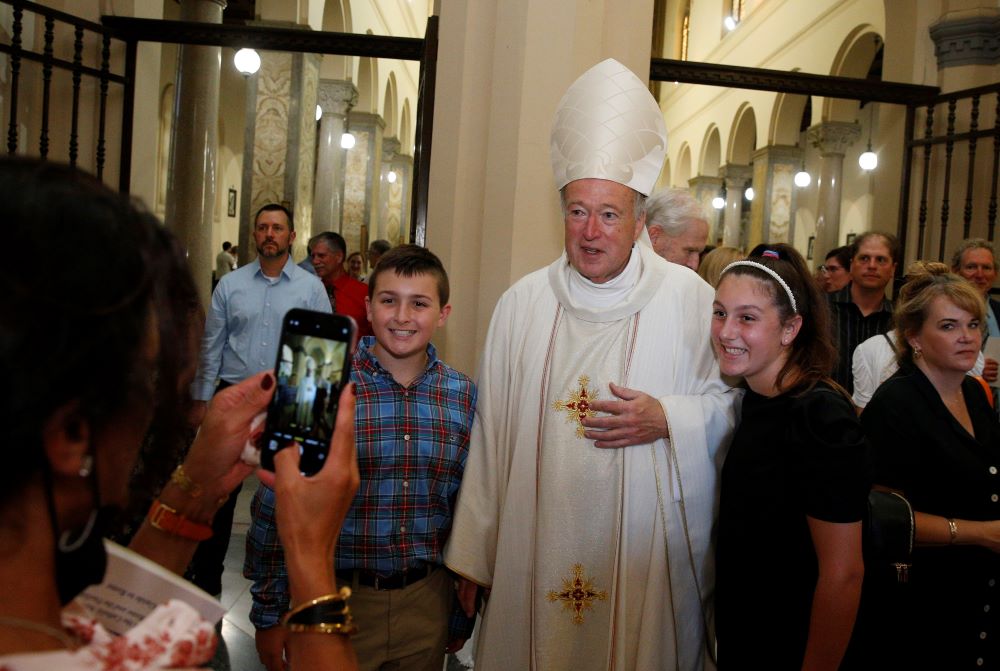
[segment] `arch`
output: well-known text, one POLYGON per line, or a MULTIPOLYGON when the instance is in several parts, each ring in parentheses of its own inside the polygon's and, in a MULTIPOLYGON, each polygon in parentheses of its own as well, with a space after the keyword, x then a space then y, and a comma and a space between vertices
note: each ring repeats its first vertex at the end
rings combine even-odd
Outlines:
POLYGON ((702 176, 718 176, 721 159, 721 142, 718 127, 713 123, 706 132, 699 161, 699 170, 698 174, 702 176))
POLYGON ((358 102, 354 109, 361 112, 377 113, 378 109, 378 91, 377 87, 378 77, 378 63, 376 59, 368 57, 359 58, 356 86, 358 90, 358 102))
POLYGON ((735 115, 731 132, 729 136, 729 144, 726 154, 726 160, 727 164, 750 165, 756 146, 756 118, 753 108, 747 101, 739 106, 735 115))
MULTIPOLYGON (((881 79, 881 71, 872 74, 872 66, 882 50, 883 38, 871 25, 865 24, 857 27, 844 39, 832 65, 830 74, 834 76, 881 79)), ((824 102, 822 120, 830 121, 855 122, 859 106, 857 101, 827 98, 824 102)))
POLYGON ((690 145, 683 143, 678 156, 676 168, 672 184, 678 187, 687 188, 691 177, 691 152, 690 145))
MULTIPOLYGON (((352 21, 349 1, 341 0, 326 0, 324 4, 322 22, 322 30, 330 32, 352 32, 352 21)), ((323 56, 321 66, 321 78, 327 79, 342 80, 350 79, 353 64, 352 57, 340 55, 328 55, 323 56)))
POLYGON ((414 151, 415 140, 412 135, 411 107, 409 97, 403 102, 398 139, 401 144, 400 152, 412 156, 414 151))
POLYGON ((395 72, 390 72, 386 82, 382 108, 382 117, 385 124, 385 135, 389 137, 396 137, 398 132, 397 113, 397 90, 395 72))
POLYGON ((798 144, 801 133, 802 117, 809 102, 809 96, 781 93, 776 96, 768 136, 768 145, 778 145, 793 146, 798 144))

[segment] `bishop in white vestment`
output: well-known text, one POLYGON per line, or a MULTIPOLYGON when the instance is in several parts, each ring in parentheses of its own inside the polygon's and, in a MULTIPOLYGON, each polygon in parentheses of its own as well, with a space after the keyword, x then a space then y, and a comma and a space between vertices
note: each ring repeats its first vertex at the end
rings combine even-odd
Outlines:
POLYGON ((733 393, 720 378, 708 338, 714 291, 689 269, 664 261, 638 240, 644 221, 639 194, 649 194, 662 164, 666 138, 660 111, 640 81, 619 63, 608 60, 589 71, 564 96, 553 132, 553 162, 565 212, 566 251, 556 262, 523 278, 503 295, 493 314, 480 369, 480 393, 469 454, 445 560, 447 565, 469 581, 491 589, 477 644, 476 670, 711 669, 713 564, 712 533, 716 509, 718 475, 733 426, 733 393), (592 117, 606 113, 615 119, 627 118, 624 140, 594 130, 616 125, 592 117))

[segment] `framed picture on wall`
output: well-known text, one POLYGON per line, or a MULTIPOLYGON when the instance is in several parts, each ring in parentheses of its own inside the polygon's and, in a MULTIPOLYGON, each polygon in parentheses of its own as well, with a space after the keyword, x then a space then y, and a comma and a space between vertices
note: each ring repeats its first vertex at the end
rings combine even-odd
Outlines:
POLYGON ((812 260, 814 255, 814 250, 815 236, 811 236, 808 238, 807 253, 807 260, 812 260))
POLYGON ((849 233, 846 237, 846 245, 851 245, 854 241, 856 237, 856 233, 849 233))
POLYGON ((237 190, 231 187, 228 191, 228 202, 227 215, 230 217, 236 217, 237 197, 237 190))

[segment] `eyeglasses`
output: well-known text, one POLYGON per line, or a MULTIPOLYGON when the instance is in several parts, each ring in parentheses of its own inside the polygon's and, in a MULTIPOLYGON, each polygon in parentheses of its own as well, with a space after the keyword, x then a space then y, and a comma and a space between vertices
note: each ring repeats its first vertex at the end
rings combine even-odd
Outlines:
POLYGON ((824 264, 819 266, 819 271, 827 273, 832 273, 837 271, 841 271, 845 270, 843 267, 834 265, 828 265, 824 264))

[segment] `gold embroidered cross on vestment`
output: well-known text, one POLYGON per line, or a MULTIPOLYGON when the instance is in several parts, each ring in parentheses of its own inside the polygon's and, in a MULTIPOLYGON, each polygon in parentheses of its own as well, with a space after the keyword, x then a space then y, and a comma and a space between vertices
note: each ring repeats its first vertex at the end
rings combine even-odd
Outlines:
POLYGON ((597 414, 595 410, 591 409, 590 402, 598 398, 598 393, 588 388, 589 382, 589 376, 583 375, 578 378, 579 389, 570 392, 568 401, 556 400, 552 406, 558 411, 564 411, 568 413, 567 421, 577 423, 576 436, 580 438, 584 437, 585 428, 582 424, 582 418, 591 417, 597 414))
POLYGON ((596 599, 602 601, 607 600, 607 592, 595 589, 592 578, 584 578, 583 574, 584 570, 582 564, 576 564, 572 567, 573 579, 563 579, 563 589, 559 591, 548 591, 546 599, 551 602, 562 601, 563 609, 574 613, 572 621, 576 624, 584 624, 583 610, 593 610, 593 603, 596 599))

